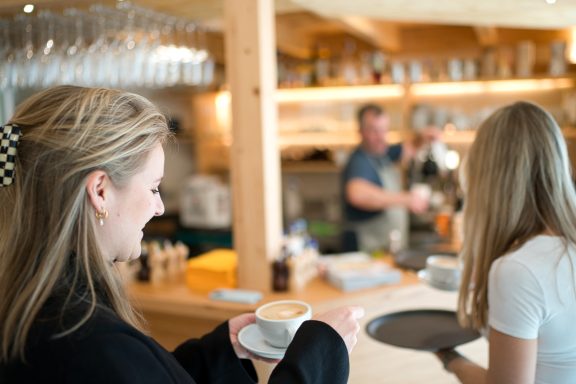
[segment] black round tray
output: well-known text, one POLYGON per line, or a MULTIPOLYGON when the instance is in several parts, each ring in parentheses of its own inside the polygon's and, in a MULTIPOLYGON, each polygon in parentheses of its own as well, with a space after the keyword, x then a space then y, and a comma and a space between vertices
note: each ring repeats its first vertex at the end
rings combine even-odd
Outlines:
POLYGON ((454 347, 475 340, 481 336, 476 330, 463 328, 458 324, 456 313, 452 311, 429 309, 422 309, 391 313, 381 316, 370 321, 366 328, 367 333, 373 338, 381 342, 399 347, 419 350, 434 351, 445 348, 454 347))

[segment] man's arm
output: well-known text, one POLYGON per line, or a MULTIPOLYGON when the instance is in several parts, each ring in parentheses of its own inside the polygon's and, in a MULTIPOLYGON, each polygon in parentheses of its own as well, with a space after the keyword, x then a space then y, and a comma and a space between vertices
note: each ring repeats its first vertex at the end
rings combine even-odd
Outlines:
POLYGON ((416 213, 425 211, 428 205, 427 201, 421 199, 418 195, 407 192, 390 192, 366 180, 359 178, 353 178, 347 182, 345 189, 346 197, 347 201, 356 208, 367 211, 379 211, 391 207, 399 206, 406 207, 416 213))

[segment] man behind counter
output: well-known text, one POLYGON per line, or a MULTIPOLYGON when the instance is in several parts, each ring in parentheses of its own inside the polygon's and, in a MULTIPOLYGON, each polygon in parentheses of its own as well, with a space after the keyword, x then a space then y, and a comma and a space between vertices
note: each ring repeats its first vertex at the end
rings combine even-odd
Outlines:
POLYGON ((407 144, 388 145, 386 138, 390 123, 389 117, 381 106, 369 104, 360 108, 357 114, 361 142, 351 155, 342 173, 342 182, 344 206, 343 212, 345 221, 343 236, 343 252, 359 250, 371 252, 390 248, 391 233, 396 234, 395 239, 400 247, 406 244, 408 235, 408 210, 417 213, 423 213, 428 207, 428 200, 417 193, 404 192, 400 167, 400 163, 408 160, 415 151, 407 144))

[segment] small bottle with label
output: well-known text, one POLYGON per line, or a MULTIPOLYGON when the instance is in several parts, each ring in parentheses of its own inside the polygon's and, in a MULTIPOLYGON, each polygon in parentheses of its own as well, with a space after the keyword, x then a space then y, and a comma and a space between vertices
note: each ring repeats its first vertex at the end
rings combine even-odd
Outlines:
POLYGON ((289 256, 288 248, 284 245, 279 259, 275 260, 272 265, 272 274, 273 278, 272 285, 273 291, 278 292, 283 292, 288 290, 289 286, 289 277, 290 272, 288 264, 288 260, 289 256))

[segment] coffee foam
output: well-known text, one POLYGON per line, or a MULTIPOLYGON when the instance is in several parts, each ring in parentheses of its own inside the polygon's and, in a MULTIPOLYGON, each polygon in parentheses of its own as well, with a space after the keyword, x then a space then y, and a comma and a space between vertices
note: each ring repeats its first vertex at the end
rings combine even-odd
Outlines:
POLYGON ((267 307, 260 310, 259 315, 263 318, 273 320, 283 320, 295 318, 299 317, 307 313, 307 308, 304 306, 299 304, 293 303, 285 303, 283 304, 278 304, 267 307))

